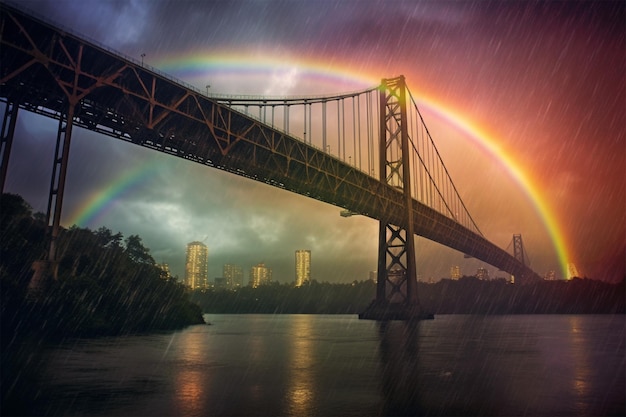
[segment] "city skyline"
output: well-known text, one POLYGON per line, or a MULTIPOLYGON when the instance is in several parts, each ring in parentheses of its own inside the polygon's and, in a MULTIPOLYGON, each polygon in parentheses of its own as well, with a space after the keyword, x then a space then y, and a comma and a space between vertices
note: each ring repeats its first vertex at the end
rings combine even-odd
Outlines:
MULTIPOLYGON (((312 257, 311 250, 305 249, 295 249, 294 272, 294 277, 274 276, 272 268, 264 262, 256 262, 252 265, 243 265, 235 263, 226 263, 221 266, 222 275, 211 277, 208 271, 206 276, 199 274, 205 284, 194 286, 189 284, 188 270, 195 271, 202 269, 211 264, 209 257, 209 248, 201 242, 190 242, 187 246, 186 277, 171 276, 168 263, 157 263, 158 267, 162 269, 167 277, 177 278, 180 282, 194 289, 219 288, 234 289, 245 285, 256 287, 273 282, 284 284, 293 283, 296 287, 301 286, 316 279, 311 274, 312 257), (247 278, 243 271, 247 267, 248 272, 247 278), (194 259, 201 258, 199 262, 194 259)), ((450 279, 457 280, 465 276, 471 276, 484 280, 503 279, 510 280, 511 276, 503 271, 499 271, 493 267, 478 266, 473 272, 463 270, 458 264, 450 267, 448 276, 435 276, 427 274, 418 274, 417 280, 424 282, 436 282, 443 279, 450 279), (491 268, 493 273, 488 272, 491 268)), ((376 270, 369 270, 367 276, 356 278, 357 281, 376 280, 376 270)), ((548 271, 543 279, 554 280, 555 271, 548 271)), ((317 282, 330 282, 325 280, 317 282)))
MULTIPOLYGON (((238 3, 118 2, 67 1, 61 9, 56 2, 24 0, 20 3, 51 20, 204 90, 217 94, 288 95, 338 93, 374 86, 383 78, 403 74, 420 103, 426 123, 442 152, 442 157, 472 216, 490 241, 505 249, 514 234, 522 234, 532 268, 542 276, 552 271, 562 280, 562 261, 575 264, 581 276, 615 281, 625 277, 624 151, 625 39, 623 2, 395 2, 384 7, 377 2, 325 2, 326 7, 297 2, 238 3), (550 231, 560 235, 568 258, 560 261, 550 231)), ((316 253, 316 276, 323 281, 347 282, 367 276, 377 263, 377 222, 360 216, 340 218, 340 208, 81 130, 74 129, 62 224, 140 235, 156 261, 170 264, 172 273, 181 276, 184 268, 181 252, 188 239, 206 241, 213 249, 209 277, 220 276, 219 265, 244 257, 249 265, 263 258, 279 278, 293 275, 293 248, 308 247, 316 253)), ((38 211, 45 211, 57 123, 22 111, 18 120, 5 191, 21 194, 38 211)), ((471 272, 486 265, 418 237, 417 246, 418 276, 445 277, 453 264, 471 272)))

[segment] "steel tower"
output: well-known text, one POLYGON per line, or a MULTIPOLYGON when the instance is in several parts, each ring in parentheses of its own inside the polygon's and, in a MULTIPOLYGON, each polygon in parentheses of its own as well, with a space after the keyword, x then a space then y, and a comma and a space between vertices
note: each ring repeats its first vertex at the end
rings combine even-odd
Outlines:
POLYGON ((382 80, 380 94, 380 143, 379 162, 380 182, 402 191, 404 203, 403 226, 392 224, 384 219, 379 220, 379 242, 376 298, 368 308, 358 316, 363 319, 386 320, 407 320, 433 317, 424 313, 418 301, 414 237, 413 198, 411 194, 411 186, 409 152, 409 140, 407 126, 406 85, 404 75, 396 78, 382 80))

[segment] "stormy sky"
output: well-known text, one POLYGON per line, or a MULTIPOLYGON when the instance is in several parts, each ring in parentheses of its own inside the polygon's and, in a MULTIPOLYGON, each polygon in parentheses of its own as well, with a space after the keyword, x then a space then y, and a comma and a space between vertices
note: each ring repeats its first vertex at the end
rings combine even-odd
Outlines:
MULTIPOLYGON (((412 94, 424 98, 424 118, 466 206, 487 238, 506 249, 515 233, 521 233, 532 268, 541 275, 553 269, 562 278, 557 251, 543 218, 525 188, 510 175, 510 169, 454 122, 462 118, 509 156, 553 215, 571 261, 582 276, 616 281, 626 274, 626 141, 626 7, 624 2, 410 1, 167 1, 23 0, 19 3, 41 16, 188 83, 216 94, 287 95, 337 93, 373 86, 382 79, 404 74, 412 94)), ((157 261, 169 263, 173 273, 184 277, 185 245, 197 239, 209 246, 209 280, 221 276, 223 263, 237 263, 246 271, 260 261, 274 269, 274 279, 284 283, 294 279, 294 250, 311 249, 313 279, 342 283, 364 279, 376 267, 378 222, 361 217, 342 218, 337 207, 79 129, 74 129, 62 224, 70 227, 90 201, 99 200, 108 203, 81 226, 93 229, 104 226, 127 235, 139 234, 157 261)), ((45 211, 56 135, 56 122, 21 112, 18 123, 5 191, 22 194, 37 211, 45 211)), ((448 277, 451 265, 460 265, 462 274, 473 275, 478 267, 485 266, 493 277, 506 275, 479 261, 419 238, 416 244, 419 279, 448 277)))

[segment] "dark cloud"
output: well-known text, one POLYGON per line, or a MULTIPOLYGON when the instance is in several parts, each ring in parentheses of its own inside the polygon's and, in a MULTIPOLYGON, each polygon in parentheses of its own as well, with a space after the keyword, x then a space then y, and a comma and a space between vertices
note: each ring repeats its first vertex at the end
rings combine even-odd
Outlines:
MULTIPOLYGON (((88 1, 23 0, 20 4, 47 18, 136 59, 144 52, 147 63, 188 51, 257 51, 259 56, 293 58, 293 69, 257 77, 251 74, 225 79, 218 92, 266 91, 258 85, 296 93, 304 81, 296 69, 298 59, 314 59, 379 79, 405 73, 413 94, 434 98, 446 109, 458 113, 496 141, 532 179, 557 215, 578 268, 590 276, 624 276, 623 238, 626 234, 624 193, 626 84, 625 2, 381 1, 88 1)), ((204 239, 210 248, 210 278, 220 275, 223 262, 240 262, 245 269, 264 260, 282 282, 292 279, 294 250, 304 248, 313 250, 314 272, 321 280, 362 280, 376 264, 376 221, 364 218, 341 218, 337 208, 264 185, 82 131, 74 136, 65 214, 85 203, 85 198, 102 190, 140 165, 157 166, 150 177, 111 207, 101 224, 127 235, 140 233, 159 261, 170 262, 175 273, 181 274, 186 242, 204 239)), ((559 268, 543 222, 526 195, 503 168, 465 137, 432 117, 427 121, 466 204, 487 237, 505 248, 514 233, 522 233, 537 272, 559 268)), ((57 122, 21 115, 8 184, 9 190, 20 191, 39 210, 45 209, 57 122)), ((456 263, 469 275, 479 266, 476 260, 459 259, 459 254, 420 239, 418 254, 422 276, 444 277, 456 263)))

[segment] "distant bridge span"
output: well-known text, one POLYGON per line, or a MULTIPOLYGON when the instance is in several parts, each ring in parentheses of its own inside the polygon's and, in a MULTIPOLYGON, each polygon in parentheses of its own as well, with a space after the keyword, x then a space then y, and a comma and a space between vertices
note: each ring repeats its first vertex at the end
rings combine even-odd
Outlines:
MULTIPOLYGON (((315 146, 232 108, 220 101, 130 58, 121 55, 5 4, 0 4, 0 100, 6 103, 2 135, 2 187, 5 179, 15 120, 20 109, 60 120, 55 163, 56 177, 65 175, 60 161, 65 148, 69 148, 72 126, 76 126, 258 181, 325 202, 386 223, 407 227, 405 197, 402 190, 364 172, 355 166, 315 146)), ((538 278, 537 274, 514 257, 479 234, 418 200, 412 199, 412 216, 414 233, 469 255, 514 275, 518 281, 538 278)), ((54 218, 60 215, 64 178, 52 180, 49 211, 55 213, 48 223, 54 228, 54 218)))

